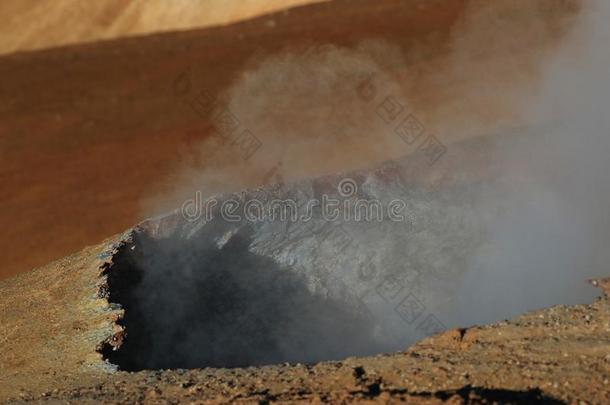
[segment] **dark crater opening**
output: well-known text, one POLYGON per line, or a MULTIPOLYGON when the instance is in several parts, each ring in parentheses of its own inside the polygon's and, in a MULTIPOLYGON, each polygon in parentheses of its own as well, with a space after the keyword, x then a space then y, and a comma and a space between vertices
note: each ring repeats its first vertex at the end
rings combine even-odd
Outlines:
POLYGON ((370 354, 378 349, 373 333, 373 320, 357 310, 357 306, 347 298, 311 293, 305 277, 290 269, 281 267, 273 260, 250 252, 250 229, 243 228, 219 248, 218 241, 204 235, 191 238, 154 238, 142 231, 135 233, 133 242, 125 243, 114 257, 113 264, 108 270, 108 298, 111 303, 120 304, 125 310, 124 318, 118 322, 125 327, 124 341, 115 351, 109 344, 102 349, 103 357, 123 370, 219 367, 243 367, 288 362, 313 362, 343 358, 352 355, 370 354))

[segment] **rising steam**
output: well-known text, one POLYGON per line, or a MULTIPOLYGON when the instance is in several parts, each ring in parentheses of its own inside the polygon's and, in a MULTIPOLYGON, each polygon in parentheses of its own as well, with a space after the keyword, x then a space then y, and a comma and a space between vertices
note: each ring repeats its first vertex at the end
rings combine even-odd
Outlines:
POLYGON ((560 51, 545 63, 543 85, 524 107, 524 128, 520 136, 499 138, 494 141, 493 155, 503 169, 503 183, 480 200, 481 212, 489 212, 492 207, 503 207, 502 211, 489 217, 487 224, 487 241, 474 257, 458 298, 460 311, 458 322, 484 322, 515 315, 523 311, 555 304, 568 304, 588 302, 596 292, 584 283, 585 279, 607 275, 610 256, 605 248, 610 238, 610 184, 606 176, 610 171, 610 80, 610 53, 608 49, 610 31, 604 22, 610 15, 610 5, 603 1, 594 1, 583 11, 576 27, 560 51))
MULTIPOLYGON (((460 276, 442 291, 445 299, 428 303, 440 320, 448 327, 498 320, 549 305, 587 302, 594 294, 584 280, 608 273, 610 225, 610 183, 606 178, 610 172, 610 31, 605 26, 610 14, 610 4, 599 0, 582 7, 575 1, 548 1, 518 2, 507 0, 490 3, 473 1, 460 24, 454 28, 447 48, 427 51, 372 40, 350 49, 331 45, 282 53, 253 63, 220 100, 263 142, 260 151, 247 160, 212 136, 200 146, 206 169, 185 168, 168 199, 147 202, 148 213, 179 205, 199 189, 206 195, 269 183, 284 183, 329 173, 373 166, 385 161, 413 155, 417 150, 404 142, 377 113, 378 104, 390 96, 448 146, 447 161, 421 172, 404 171, 403 176, 417 177, 417 184, 464 185, 461 189, 447 188, 441 198, 429 197, 435 223, 445 223, 456 244, 436 250, 434 241, 426 239, 427 252, 414 252, 420 267, 414 270, 425 275, 432 262, 444 264, 439 268, 460 276), (374 80, 375 102, 362 96, 359 90, 365 81, 374 80), (460 145, 485 139, 471 154, 457 153, 460 145), (461 201, 459 206, 452 205, 451 198, 461 201)), ((353 331, 346 326, 354 316, 365 329, 370 323, 349 312, 348 300, 326 301, 310 297, 304 282, 297 276, 287 288, 273 296, 272 306, 252 290, 246 292, 270 325, 269 311, 275 307, 291 329, 286 335, 263 335, 285 352, 261 352, 255 363, 297 359, 307 361, 344 356, 346 346, 356 355, 381 349, 396 350, 411 342, 412 334, 402 331, 400 345, 376 339, 372 330, 363 331, 351 344, 337 345, 353 331), (318 323, 310 308, 282 307, 285 292, 297 291, 293 298, 321 310, 327 302, 343 329, 330 332, 328 319, 318 323), (289 341, 299 329, 293 319, 311 323, 308 340, 321 333, 329 341, 308 345, 313 354, 295 352, 289 341)), ((160 257, 157 244, 149 252, 143 243, 136 266, 145 270, 135 296, 147 296, 155 283, 180 293, 139 300, 139 311, 164 313, 160 308, 178 308, 190 318, 197 308, 183 308, 191 303, 201 303, 207 287, 203 280, 212 277, 215 293, 224 289, 218 267, 234 273, 228 279, 248 278, 237 265, 265 266, 262 276, 285 265, 259 260, 242 237, 239 258, 225 252, 194 253, 180 258, 179 273, 169 273, 174 266, 160 257), (219 266, 206 271, 210 262, 219 266)), ((176 339, 185 340, 184 351, 160 364, 168 365, 175 358, 189 359, 201 335, 231 342, 231 347, 255 349, 234 337, 238 329, 223 329, 219 320, 209 332, 205 323, 162 342, 164 355, 176 339)), ((208 353, 198 361, 219 366, 228 353, 215 357, 208 353)), ((176 253, 171 239, 164 242, 167 250, 184 256, 183 246, 176 253)), ((246 283, 266 291, 261 279, 246 283)), ((161 331, 167 322, 155 315, 161 331)), ((228 363, 242 366, 242 358, 228 363)))

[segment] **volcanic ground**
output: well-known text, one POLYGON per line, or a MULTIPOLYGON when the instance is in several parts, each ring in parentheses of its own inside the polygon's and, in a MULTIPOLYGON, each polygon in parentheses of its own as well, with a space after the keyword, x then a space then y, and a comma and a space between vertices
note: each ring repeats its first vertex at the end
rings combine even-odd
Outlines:
MULTIPOLYGON (((553 278, 522 278, 514 290, 546 306, 506 320, 497 314, 487 326, 472 326, 477 318, 462 296, 483 293, 486 288, 465 290, 469 260, 489 235, 484 224, 486 214, 510 211, 514 200, 500 197, 481 207, 476 198, 493 190, 503 197, 514 180, 494 151, 506 138, 545 144, 544 133, 557 129, 552 115, 531 115, 526 105, 544 78, 545 64, 570 37, 581 12, 581 1, 383 0, 336 0, 286 9, 236 23, 0 55, 0 187, 7 192, 0 201, 0 244, 3 248, 0 288, 0 402, 17 403, 229 403, 237 402, 588 403, 610 403, 610 293, 607 278, 593 280, 561 278, 570 304, 588 296, 589 304, 558 305, 553 278), (194 199, 241 202, 291 199, 301 203, 324 197, 405 202, 410 211, 409 221, 366 223, 324 220, 317 211, 309 223, 230 221, 184 209, 194 199), (417 147, 413 134, 396 132, 387 140, 388 123, 405 109, 426 134, 426 147, 417 147), (250 138, 227 142, 226 134, 237 127, 250 138), (340 186, 352 181, 348 196, 340 186)), ((513 313, 489 304, 494 314, 513 313)), ((30 40, 23 49, 44 46, 30 40)), ((503 286, 488 286, 494 295, 503 286)), ((137 25, 127 33, 142 33, 137 25)))

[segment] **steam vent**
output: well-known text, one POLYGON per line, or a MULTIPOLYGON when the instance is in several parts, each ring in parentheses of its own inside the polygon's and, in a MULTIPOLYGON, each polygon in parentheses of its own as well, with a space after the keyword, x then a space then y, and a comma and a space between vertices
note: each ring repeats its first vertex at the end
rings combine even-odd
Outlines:
MULTIPOLYGON (((2 361, 4 395, 20 399, 85 398, 107 400, 169 395, 202 395, 210 399, 228 395, 260 400, 288 398, 400 398, 429 403, 455 398, 482 403, 486 401, 559 403, 592 382, 605 387, 609 366, 608 299, 604 296, 590 305, 545 309, 490 326, 452 329, 442 322, 458 312, 452 288, 465 270, 461 265, 475 241, 462 236, 479 232, 449 218, 447 210, 467 210, 470 194, 499 180, 497 176, 475 176, 488 143, 481 139, 454 145, 452 155, 430 171, 426 158, 417 156, 385 163, 372 170, 351 172, 211 197, 200 202, 242 202, 256 200, 265 208, 280 200, 294 200, 299 204, 324 197, 342 201, 403 199, 413 214, 400 221, 328 221, 314 208, 307 223, 270 219, 226 221, 218 208, 200 212, 189 206, 144 222, 123 234, 44 267, 2 283, 2 361), (424 260, 433 265, 425 274, 404 272, 424 260), (547 364, 545 359, 568 344, 571 351, 547 364), (470 167, 452 165, 467 155, 473 158, 470 167), (162 389, 148 390, 151 379, 162 389), (260 391, 261 384, 273 387, 279 387, 260 391), (527 381, 527 389, 515 381, 527 381), (440 388, 431 392, 428 383, 440 388), (569 377, 570 385, 560 383, 569 377)), ((607 391, 596 391, 600 404, 606 399, 607 391)), ((594 284, 605 289, 608 282, 597 280, 594 284)), ((487 173, 496 173, 491 162, 487 173)))

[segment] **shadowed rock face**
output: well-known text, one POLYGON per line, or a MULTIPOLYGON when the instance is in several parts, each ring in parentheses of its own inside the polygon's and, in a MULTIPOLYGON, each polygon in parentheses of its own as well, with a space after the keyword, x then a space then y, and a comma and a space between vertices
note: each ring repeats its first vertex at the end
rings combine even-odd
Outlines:
POLYGON ((238 367, 287 362, 310 362, 345 357, 364 350, 375 343, 371 321, 347 300, 314 294, 307 288, 307 278, 282 267, 272 259, 249 252, 251 238, 245 231, 235 234, 220 250, 213 241, 203 235, 176 243, 170 239, 154 240, 144 235, 138 236, 134 242, 136 250, 127 249, 119 255, 126 255, 124 267, 117 270, 137 273, 131 285, 121 285, 121 279, 113 281, 111 299, 123 304, 126 311, 124 322, 127 328, 127 335, 124 345, 116 352, 110 352, 108 358, 124 370, 211 367, 238 367))

